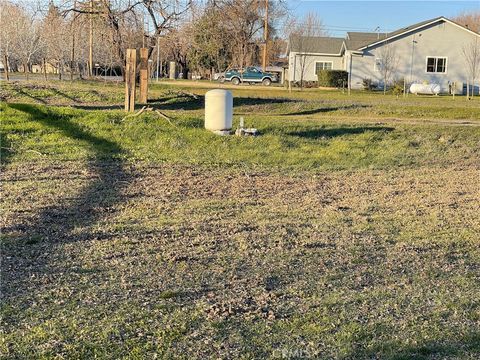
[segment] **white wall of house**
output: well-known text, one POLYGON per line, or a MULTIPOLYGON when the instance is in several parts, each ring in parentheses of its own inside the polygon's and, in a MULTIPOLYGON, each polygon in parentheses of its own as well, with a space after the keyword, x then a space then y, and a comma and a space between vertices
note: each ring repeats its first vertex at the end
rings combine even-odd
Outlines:
MULTIPOLYGON (((397 57, 397 64, 395 75, 397 79, 405 79, 409 82, 421 82, 438 83, 442 88, 442 92, 447 92, 449 82, 457 81, 466 83, 468 77, 467 66, 462 51, 463 47, 480 37, 448 22, 444 22, 411 33, 390 41, 389 46, 394 47, 397 57), (446 67, 445 72, 427 72, 427 61, 428 57, 446 58, 446 67)), ((376 70, 375 64, 381 56, 381 45, 364 50, 364 56, 352 56, 352 65, 351 84, 352 88, 362 88, 362 82, 365 77, 382 83, 382 76, 380 71, 376 70)), ((348 59, 347 60, 347 71, 349 70, 348 59)))
POLYGON ((331 64, 331 70, 344 70, 344 60, 343 56, 339 55, 323 55, 311 54, 301 55, 296 52, 291 52, 289 55, 289 73, 288 77, 290 81, 300 81, 302 77, 302 62, 304 63, 304 72, 303 81, 318 81, 318 78, 316 74, 316 63, 326 63, 331 64), (303 56, 306 60, 303 62, 303 56))

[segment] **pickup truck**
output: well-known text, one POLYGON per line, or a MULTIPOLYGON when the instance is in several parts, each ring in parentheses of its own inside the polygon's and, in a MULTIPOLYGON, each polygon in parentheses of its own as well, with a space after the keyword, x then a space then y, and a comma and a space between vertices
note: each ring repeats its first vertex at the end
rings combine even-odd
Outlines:
POLYGON ((231 81, 233 85, 238 85, 243 82, 250 83, 261 83, 265 86, 270 86, 272 82, 278 81, 276 74, 265 72, 255 67, 248 67, 242 70, 233 68, 226 71, 222 80, 225 81, 231 81))

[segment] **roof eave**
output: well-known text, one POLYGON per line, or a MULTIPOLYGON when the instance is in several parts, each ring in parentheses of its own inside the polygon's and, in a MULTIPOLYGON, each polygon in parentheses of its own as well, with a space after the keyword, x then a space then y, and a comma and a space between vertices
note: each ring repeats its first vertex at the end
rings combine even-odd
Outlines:
POLYGON ((297 54, 308 55, 325 56, 342 56, 342 53, 321 53, 311 52, 307 52, 291 51, 291 53, 296 53, 297 56, 297 54))

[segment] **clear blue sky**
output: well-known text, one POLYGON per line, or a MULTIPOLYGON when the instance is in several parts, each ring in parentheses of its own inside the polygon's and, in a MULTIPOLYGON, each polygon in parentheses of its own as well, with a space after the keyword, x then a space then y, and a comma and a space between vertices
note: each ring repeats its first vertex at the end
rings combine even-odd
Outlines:
POLYGON ((287 0, 289 7, 295 15, 301 17, 312 11, 316 12, 322 19, 323 23, 331 36, 344 36, 346 30, 351 31, 372 31, 378 27, 384 32, 395 30, 421 21, 440 16, 452 17, 464 11, 480 11, 480 0, 468 1, 459 1, 455 0, 445 1, 398 1, 393 0, 387 1, 339 1, 311 0, 287 0))

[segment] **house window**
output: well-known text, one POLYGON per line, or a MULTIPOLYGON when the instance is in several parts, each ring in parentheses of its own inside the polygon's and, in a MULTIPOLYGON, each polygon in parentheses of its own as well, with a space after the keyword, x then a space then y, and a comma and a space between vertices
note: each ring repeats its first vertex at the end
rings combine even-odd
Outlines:
POLYGON ((321 70, 332 70, 333 64, 333 62, 316 62, 315 73, 316 75, 321 70))
POLYGON ((446 73, 447 65, 447 58, 445 57, 427 57, 426 72, 429 73, 446 73))

